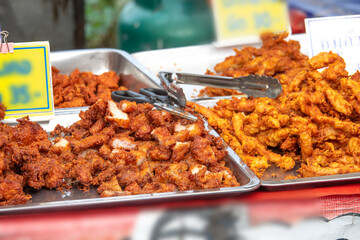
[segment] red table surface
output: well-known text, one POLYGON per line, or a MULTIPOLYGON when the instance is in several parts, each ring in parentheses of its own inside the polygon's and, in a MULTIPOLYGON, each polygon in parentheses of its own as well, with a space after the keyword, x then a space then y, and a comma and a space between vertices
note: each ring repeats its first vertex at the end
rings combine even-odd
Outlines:
POLYGON ((360 213, 360 184, 350 184, 337 186, 286 191, 267 192, 259 190, 243 195, 231 198, 220 198, 208 200, 197 200, 160 203, 154 204, 95 209, 58 212, 9 215, 0 216, 0 239, 21 239, 26 236, 29 239, 122 239, 131 236, 135 224, 136 224, 139 214, 145 211, 163 211, 164 209, 193 208, 205 208, 209 206, 221 206, 238 204, 246 207, 249 214, 249 221, 255 224, 272 220, 290 222, 294 222, 308 216, 321 216, 330 219, 345 213, 360 213))

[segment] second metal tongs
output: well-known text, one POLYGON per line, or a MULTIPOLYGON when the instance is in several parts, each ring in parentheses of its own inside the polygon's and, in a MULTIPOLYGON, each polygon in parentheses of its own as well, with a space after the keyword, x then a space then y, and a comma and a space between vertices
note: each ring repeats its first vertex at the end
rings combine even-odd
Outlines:
POLYGON ((258 97, 262 97, 275 98, 282 92, 282 87, 278 79, 269 76, 263 75, 251 75, 235 78, 221 76, 205 75, 187 73, 171 72, 159 72, 159 76, 163 81, 174 82, 184 84, 190 84, 222 88, 227 88, 236 90, 248 96, 258 97))

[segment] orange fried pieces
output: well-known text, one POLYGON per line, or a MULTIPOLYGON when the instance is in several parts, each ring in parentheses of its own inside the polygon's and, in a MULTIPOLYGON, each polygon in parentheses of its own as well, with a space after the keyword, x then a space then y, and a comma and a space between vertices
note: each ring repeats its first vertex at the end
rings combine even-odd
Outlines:
POLYGON ((81 72, 77 69, 72 72, 69 76, 61 74, 59 70, 52 66, 52 76, 54 100, 54 104, 56 108, 65 108, 74 107, 89 106, 95 103, 99 99, 107 100, 111 99, 111 92, 117 90, 127 90, 127 88, 120 85, 120 77, 113 71, 106 72, 100 75, 97 75, 90 72, 81 72))
POLYGON ((285 42, 286 34, 268 34, 262 36, 263 46, 259 49, 248 47, 241 50, 235 50, 237 55, 228 57, 214 68, 217 74, 235 77, 250 74, 264 74, 274 76, 282 83, 283 93, 275 99, 259 98, 236 98, 220 100, 214 108, 208 109, 193 103, 187 103, 190 107, 207 118, 210 125, 214 127, 224 139, 260 178, 271 163, 286 171, 294 168, 296 162, 301 162, 300 177, 311 177, 356 172, 360 171, 360 164, 358 147, 360 142, 360 73, 349 76, 345 68, 345 61, 337 54, 330 52, 323 52, 308 60, 306 56, 300 53, 298 43, 291 41, 285 42))
POLYGON ((5 115, 6 108, 0 101, 0 120, 4 119, 5 115))

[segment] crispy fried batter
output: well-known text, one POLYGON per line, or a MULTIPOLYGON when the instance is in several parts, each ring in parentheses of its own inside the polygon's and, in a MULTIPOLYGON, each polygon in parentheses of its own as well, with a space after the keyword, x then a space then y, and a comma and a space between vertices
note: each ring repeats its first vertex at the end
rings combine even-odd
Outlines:
POLYGON ((81 119, 68 128, 58 126, 51 135, 58 136, 50 147, 46 155, 39 151, 38 145, 29 145, 35 149, 23 149, 18 146, 16 154, 22 162, 24 158, 30 159, 23 169, 29 172, 26 176, 34 173, 33 181, 28 183, 35 188, 45 187, 50 188, 57 188, 61 186, 58 175, 76 181, 85 191, 91 186, 98 186, 98 192, 102 197, 181 190, 238 186, 239 184, 229 168, 224 167, 224 158, 227 154, 220 138, 214 137, 207 132, 200 117, 195 123, 172 115, 167 112, 156 110, 149 104, 136 104, 126 101, 118 103, 111 101, 99 100, 86 111, 80 114, 81 119), (206 171, 203 175, 193 173, 188 167, 194 164, 200 164, 206 171), (35 173, 32 159, 38 159, 42 170, 35 173), (55 165, 57 174, 51 172, 52 168, 48 168, 49 164, 55 165))
POLYGON ((4 119, 5 115, 6 108, 0 101, 0 120, 4 119))
POLYGON ((263 45, 259 50, 248 46, 241 50, 235 50, 236 55, 228 57, 225 61, 216 65, 215 70, 217 74, 234 77, 250 74, 264 74, 277 77, 283 86, 283 93, 275 99, 261 98, 236 98, 220 100, 214 108, 209 109, 190 102, 188 106, 208 119, 209 124, 217 130, 223 138, 260 178, 271 162, 286 171, 293 168, 297 160, 303 164, 299 170, 300 177, 311 177, 356 172, 360 171, 359 146, 360 148, 360 73, 349 76, 345 68, 345 62, 340 56, 331 52, 323 52, 309 60, 300 52, 299 44, 294 41, 285 41, 286 34, 269 34, 263 36, 263 45), (273 148, 282 149, 282 154, 272 152, 273 148))
MULTIPOLYGON (((59 143, 55 148, 51 143, 46 132, 41 127, 39 124, 29 121, 28 117, 18 119, 19 124, 14 127, 3 124, 0 125, 0 134, 1 138, 0 145, 0 205, 23 204, 27 202, 32 197, 23 191, 24 186, 28 186, 37 189, 44 187, 49 189, 60 188, 64 185, 64 180, 66 176, 66 166, 56 153, 56 148, 61 148, 64 143, 59 143)), ((64 155, 64 162, 69 156, 64 155)))
POLYGON ((52 76, 54 99, 54 104, 56 108, 63 108, 87 106, 93 105, 98 99, 109 100, 111 99, 111 92, 117 90, 127 90, 127 88, 121 85, 120 76, 113 71, 106 72, 100 75, 97 75, 90 72, 81 72, 77 69, 72 72, 69 76, 61 74, 59 70, 52 66, 52 76))
POLYGON ((21 204, 25 204, 32 197, 29 195, 24 193, 23 190, 23 177, 14 173, 12 173, 5 176, 1 176, 0 179, 0 206, 11 205, 21 204))
MULTIPOLYGON (((300 52, 300 43, 292 40, 288 41, 283 40, 289 35, 285 32, 280 34, 266 33, 262 34, 261 38, 263 42, 263 46, 259 49, 252 47, 244 47, 242 50, 234 49, 236 55, 227 57, 223 62, 219 63, 214 67, 215 73, 214 73, 209 70, 205 74, 214 75, 218 75, 234 77, 246 76, 250 74, 257 74, 261 75, 264 74, 270 76, 276 76, 280 74, 284 74, 286 75, 296 69, 296 72, 308 68, 308 57, 300 52)), ((238 91, 226 89, 219 89, 208 87, 201 91, 200 92, 200 96, 206 95, 211 96, 238 95, 238 91)))

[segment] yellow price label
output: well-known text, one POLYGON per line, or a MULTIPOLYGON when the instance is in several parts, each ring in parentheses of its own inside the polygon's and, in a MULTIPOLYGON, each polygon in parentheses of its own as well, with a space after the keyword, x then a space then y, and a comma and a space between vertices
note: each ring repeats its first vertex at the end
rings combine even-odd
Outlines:
POLYGON ((43 117, 40 119, 50 119, 54 114, 51 73, 49 57, 49 42, 34 42, 30 43, 14 43, 14 53, 0 54, 0 101, 7 107, 6 114, 6 119, 21 117, 27 115, 31 117, 43 117))
POLYGON ((287 4, 285 0, 212 0, 213 4, 214 17, 218 41, 226 41, 250 37, 258 37, 260 33, 267 31, 278 32, 285 31, 289 31, 289 17, 287 4))

